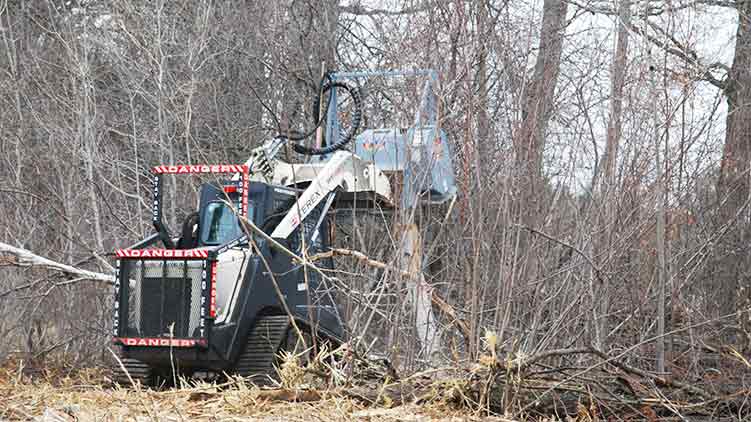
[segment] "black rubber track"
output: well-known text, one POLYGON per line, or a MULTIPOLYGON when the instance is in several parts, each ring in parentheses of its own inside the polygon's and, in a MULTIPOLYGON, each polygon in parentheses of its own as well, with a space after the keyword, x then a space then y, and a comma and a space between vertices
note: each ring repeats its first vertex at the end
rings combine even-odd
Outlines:
POLYGON ((121 358, 122 366, 117 362, 114 364, 113 373, 113 381, 118 384, 124 387, 133 387, 131 380, 144 386, 150 386, 153 378, 152 369, 146 364, 138 360, 127 358, 121 358), (126 368, 127 374, 123 371, 122 365, 126 368), (130 379, 128 376, 129 373, 130 379))
POLYGON ((287 315, 279 316, 262 316, 255 324, 248 337, 246 345, 235 366, 235 371, 238 375, 248 378, 256 384, 268 384, 272 378, 276 378, 276 371, 274 367, 278 353, 285 344, 290 325, 287 315))

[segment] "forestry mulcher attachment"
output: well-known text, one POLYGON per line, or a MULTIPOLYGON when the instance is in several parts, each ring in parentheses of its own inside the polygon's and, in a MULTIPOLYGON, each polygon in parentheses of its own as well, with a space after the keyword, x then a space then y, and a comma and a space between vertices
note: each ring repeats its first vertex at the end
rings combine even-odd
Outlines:
MULTIPOLYGON (((278 136, 255 149, 245 164, 205 165, 161 165, 153 168, 153 234, 129 248, 117 250, 114 311, 113 342, 121 348, 114 380, 128 385, 134 379, 148 386, 160 379, 172 381, 174 374, 235 374, 260 380, 274 376, 274 364, 279 352, 310 345, 312 337, 335 344, 345 339, 346 327, 330 286, 326 286, 321 276, 272 244, 277 242, 298 256, 315 254, 329 250, 332 230, 329 215, 339 209, 392 209, 396 206, 386 172, 399 173, 406 190, 416 190, 411 200, 400 197, 401 204, 441 202, 456 192, 446 137, 430 119, 419 118, 411 130, 366 130, 356 141, 355 151, 379 153, 365 159, 343 148, 354 139, 361 121, 360 90, 342 81, 349 79, 366 80, 371 74, 330 74, 321 86, 321 94, 328 93, 326 142, 312 148, 297 142, 314 134, 278 136), (173 236, 163 219, 165 200, 164 177, 201 175, 209 180, 200 187, 198 209, 185 218, 180 236, 173 236), (347 133, 341 133, 336 108, 336 89, 344 89, 350 94, 354 109, 347 133), (299 153, 318 157, 305 164, 289 164, 276 157, 287 143, 299 153), (389 152, 393 152, 393 162, 385 164, 389 152)), ((434 72, 404 72, 395 76, 429 75, 419 114, 424 112, 425 104, 435 104, 432 89, 434 72)), ((315 261, 318 268, 333 269, 331 258, 315 261)))

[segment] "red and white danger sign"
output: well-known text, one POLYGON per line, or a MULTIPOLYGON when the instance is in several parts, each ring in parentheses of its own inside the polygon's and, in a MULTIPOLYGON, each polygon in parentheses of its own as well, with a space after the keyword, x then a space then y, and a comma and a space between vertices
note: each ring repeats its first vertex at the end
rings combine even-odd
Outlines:
POLYGON ((247 165, 235 165, 223 164, 221 165, 218 164, 214 165, 163 165, 157 166, 152 169, 152 172, 156 174, 181 174, 204 173, 246 173, 248 169, 247 165))
POLYGON ((208 250, 204 249, 177 249, 173 250, 167 249, 119 249, 115 251, 117 257, 122 258, 151 258, 174 259, 203 259, 208 258, 208 250))

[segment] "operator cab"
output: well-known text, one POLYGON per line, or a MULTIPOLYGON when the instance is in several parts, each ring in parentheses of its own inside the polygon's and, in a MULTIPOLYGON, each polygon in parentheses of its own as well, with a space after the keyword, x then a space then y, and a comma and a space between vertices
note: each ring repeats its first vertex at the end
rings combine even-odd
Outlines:
MULTIPOLYGON (((191 225, 196 241, 195 247, 214 247, 231 242, 245 234, 238 215, 241 208, 242 192, 236 188, 236 182, 231 180, 223 180, 205 184, 201 187, 198 212, 195 213, 197 227, 191 225)), ((260 228, 269 233, 288 211, 301 192, 292 188, 258 182, 250 182, 248 188, 247 219, 260 228)), ((290 240, 294 243, 294 236, 290 240)))
MULTIPOLYGON (((201 247, 208 246, 217 246, 231 241, 241 236, 243 232, 237 214, 241 197, 235 184, 230 181, 222 181, 221 185, 217 183, 204 184, 201 189, 198 217, 197 240, 197 246, 201 247)), ((248 204, 248 218, 253 222, 253 206, 248 204)))

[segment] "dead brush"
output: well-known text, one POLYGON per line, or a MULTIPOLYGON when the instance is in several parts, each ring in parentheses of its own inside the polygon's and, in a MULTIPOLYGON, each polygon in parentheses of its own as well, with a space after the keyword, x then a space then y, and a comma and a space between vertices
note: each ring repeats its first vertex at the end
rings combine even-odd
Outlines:
POLYGON ((301 363, 301 358, 307 354, 310 350, 305 350, 299 353, 296 353, 288 351, 282 351, 277 355, 280 361, 279 365, 275 367, 277 373, 282 387, 288 389, 293 389, 301 387, 306 373, 305 368, 301 363))
POLYGON ((430 384, 429 389, 419 396, 414 402, 427 405, 434 405, 459 409, 474 409, 477 404, 473 397, 471 389, 470 381, 465 378, 452 377, 434 381, 430 384))
POLYGON ((317 353, 310 362, 309 370, 323 379, 328 380, 329 386, 340 387, 347 383, 347 375, 344 369, 346 364, 344 360, 344 345, 332 350, 331 351, 329 343, 322 343, 319 347, 317 353))
POLYGON ((346 362, 343 361, 343 351, 342 347, 331 350, 329 343, 320 343, 316 354, 312 356, 312 346, 299 352, 281 351, 278 355, 279 364, 275 368, 282 388, 332 387, 339 387, 345 385, 348 379, 345 370, 346 362))

